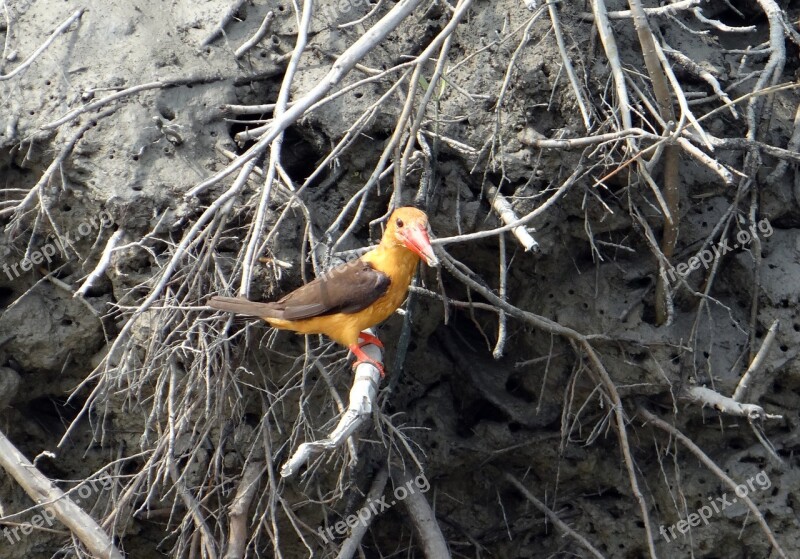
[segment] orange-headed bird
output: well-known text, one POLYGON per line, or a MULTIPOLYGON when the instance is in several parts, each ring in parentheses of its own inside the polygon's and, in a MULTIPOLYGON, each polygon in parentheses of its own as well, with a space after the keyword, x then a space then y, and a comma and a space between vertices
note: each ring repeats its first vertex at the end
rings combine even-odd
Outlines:
POLYGON ((356 364, 367 362, 375 365, 383 376, 383 367, 371 359, 362 351, 359 339, 383 347, 378 339, 363 331, 387 319, 403 302, 420 258, 424 259, 429 266, 438 266, 438 260, 432 250, 428 233, 428 219, 425 213, 413 207, 400 207, 391 214, 386 229, 379 245, 359 258, 331 269, 323 275, 274 302, 262 303, 240 298, 214 296, 208 301, 208 305, 216 309, 261 317, 275 328, 292 330, 300 334, 322 334, 347 347, 357 357, 356 364))

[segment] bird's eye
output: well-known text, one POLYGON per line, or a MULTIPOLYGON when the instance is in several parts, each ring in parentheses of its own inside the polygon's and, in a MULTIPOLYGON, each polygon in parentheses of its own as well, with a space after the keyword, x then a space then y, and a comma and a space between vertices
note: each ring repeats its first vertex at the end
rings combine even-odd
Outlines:
POLYGON ((398 218, 396 221, 396 224, 398 228, 402 228, 404 225, 404 221, 403 223, 402 219, 398 218))

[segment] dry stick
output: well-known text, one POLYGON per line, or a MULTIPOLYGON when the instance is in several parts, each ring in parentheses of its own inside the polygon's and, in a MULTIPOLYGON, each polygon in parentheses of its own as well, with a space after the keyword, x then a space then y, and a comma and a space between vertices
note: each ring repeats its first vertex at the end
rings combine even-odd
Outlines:
MULTIPOLYGON (((113 356, 126 341, 128 335, 139 316, 146 312, 160 296, 190 246, 196 239, 207 223, 226 207, 244 186, 256 161, 249 161, 228 190, 211 203, 181 240, 170 260, 160 273, 161 277, 146 299, 138 306, 125 323, 110 347, 106 355, 113 356)), ((59 442, 59 447, 65 443, 73 428, 80 422, 76 420, 86 413, 94 400, 103 389, 103 383, 98 382, 84 402, 83 406, 75 419, 67 429, 59 442)), ((108 356, 74 389, 70 399, 89 383, 93 383, 108 367, 108 356)))
POLYGON ((530 313, 508 303, 458 269, 454 264, 454 260, 444 250, 439 249, 442 263, 456 278, 490 302, 507 313, 536 327, 572 340, 580 346, 590 360, 591 368, 602 382, 606 390, 605 397, 613 409, 618 439, 628 473, 631 489, 638 503, 647 535, 649 548, 655 550, 647 505, 638 485, 635 465, 628 440, 626 424, 627 420, 619 393, 614 383, 591 344, 589 337, 549 319, 530 313))
POLYGON ((752 188, 750 192, 751 198, 750 204, 749 219, 751 238, 751 245, 749 249, 750 254, 753 261, 753 277, 752 286, 748 341, 749 359, 755 359, 756 353, 756 348, 755 350, 761 280, 762 248, 761 240, 757 231, 757 216, 759 196, 759 188, 752 188))
POLYGON ((259 480, 265 465, 259 461, 248 462, 244 469, 237 492, 229 508, 229 545, 224 559, 240 559, 244 557, 247 546, 248 536, 249 509, 259 485, 259 480))
POLYGON ((507 481, 516 487, 516 489, 538 509, 560 530, 573 539, 593 555, 599 559, 605 559, 605 556, 598 550, 582 535, 571 528, 564 522, 548 507, 538 499, 515 477, 511 474, 506 472, 504 476, 507 481))
POLYGON ((11 79, 28 67, 44 50, 48 48, 57 37, 62 33, 75 21, 81 17, 85 10, 83 7, 74 13, 58 27, 42 45, 38 48, 22 63, 16 68, 8 74, 4 75, 0 74, 0 81, 11 79))
MULTIPOLYGON (((449 32, 438 54, 438 59, 435 68, 419 106, 407 136, 407 144, 400 160, 400 165, 395 167, 394 182, 394 201, 396 206, 402 205, 402 187, 405 179, 407 167, 429 103, 432 96, 438 85, 448 61, 447 57, 452 43, 453 34, 449 32)), ((425 49, 428 54, 425 58, 418 57, 415 63, 416 67, 409 90, 407 104, 410 111, 414 95, 419 82, 418 74, 432 53, 432 49, 425 49)), ((460 0, 455 10, 452 21, 458 22, 472 3, 472 0, 460 0)), ((405 120, 398 120, 404 124, 405 120)))
MULTIPOLYGON (((386 164, 393 150, 394 146, 402 136, 402 123, 398 122, 393 135, 385 148, 377 165, 367 182, 355 196, 351 198, 325 233, 327 237, 340 228, 342 222, 353 206, 360 199, 360 209, 363 208, 363 201, 365 195, 383 175, 386 164)), ((415 66, 417 61, 425 61, 429 59, 435 50, 439 49, 445 40, 451 35, 466 13, 473 0, 468 0, 460 3, 447 25, 415 60, 415 66)), ((355 218, 353 223, 358 222, 355 218)), ((415 74, 418 67, 416 65, 415 74)))
POLYGON ((591 116, 587 107, 588 105, 585 99, 581 88, 570 59, 568 55, 564 40, 555 0, 548 0, 547 3, 549 13, 563 65, 573 90, 587 131, 592 128, 591 116))
MULTIPOLYGON (((649 422, 670 434, 682 443, 722 481, 735 493, 739 484, 734 481, 707 455, 694 442, 672 425, 659 418, 640 406, 637 411, 649 422)), ((788 559, 788 557, 776 539, 761 513, 747 494, 740 497, 754 515, 771 544, 781 557, 788 559)))
MULTIPOLYGON (((800 104, 798 104, 793 123, 793 132, 786 149, 796 155, 800 152, 800 104)), ((788 161, 781 159, 775 168, 766 179, 765 184, 775 184, 783 175, 788 167, 788 161)))
POLYGON ((116 549, 112 541, 93 518, 71 500, 45 476, 0 432, 0 464, 20 485, 34 502, 43 506, 45 511, 49 512, 73 532, 92 554, 103 559, 123 559, 122 553, 116 549))
POLYGON ((235 58, 241 58, 249 50, 255 46, 261 41, 268 31, 275 16, 273 11, 268 11, 256 33, 236 50, 234 54, 235 58))
MULTIPOLYGON (((447 58, 453 37, 452 33, 446 39, 439 53, 434 72, 428 83, 427 88, 419 105, 413 122, 408 133, 406 145, 400 160, 400 164, 395 166, 394 181, 394 191, 393 198, 395 207, 403 204, 402 187, 404 183, 409 159, 414 149, 418 133, 426 112, 427 107, 448 62, 447 58)), ((419 60, 412 76, 407 99, 407 105, 410 110, 419 81, 420 75, 426 60, 419 60)), ((395 160, 399 159, 396 154, 395 160)), ((399 143, 397 149, 399 150, 399 143)))
POLYGON ((776 337, 779 326, 779 321, 777 318, 769 329, 760 348, 746 371, 740 380, 732 397, 733 400, 740 402, 744 399, 750 383, 754 376, 760 371, 776 337))
POLYGON ((501 227, 490 230, 436 239, 431 240, 433 245, 442 245, 471 241, 477 239, 487 238, 493 236, 521 227, 538 216, 542 214, 555 204, 577 180, 581 175, 583 171, 582 167, 578 166, 571 176, 561 185, 551 197, 537 208, 528 214, 501 227))
POLYGON ((112 254, 119 240, 124 234, 124 229, 118 229, 109 239, 103 252, 96 266, 83 283, 75 292, 73 297, 84 297, 95 281, 102 276, 110 263, 112 254))
MULTIPOLYGON (((703 386, 695 386, 686 391, 686 398, 695 403, 699 403, 701 407, 705 406, 709 406, 724 414, 736 416, 746 417, 751 423, 756 420, 771 419, 781 419, 784 417, 780 415, 767 414, 761 406, 754 404, 741 403, 716 391, 703 386)), ((769 450, 769 445, 763 445, 769 450)))
POLYGON ((231 174, 250 160, 260 155, 277 136, 304 114, 309 107, 324 97, 327 92, 338 84, 354 65, 374 48, 409 15, 423 0, 401 0, 369 30, 341 54, 326 76, 304 96, 298 100, 284 113, 274 120, 269 130, 248 150, 224 169, 208 179, 200 183, 186 193, 186 197, 196 196, 202 191, 231 174))
POLYGON ((207 83, 229 79, 221 75, 210 75, 208 76, 199 76, 183 77, 168 79, 141 84, 120 90, 112 94, 72 110, 59 119, 41 126, 41 130, 48 130, 56 128, 72 120, 82 114, 94 110, 110 103, 118 99, 152 89, 165 88, 207 83))
POLYGON ((234 17, 241 7, 248 0, 235 0, 229 7, 222 16, 218 24, 206 38, 201 41, 201 46, 206 47, 219 36, 224 34, 224 28, 234 17))
POLYGON ((684 137, 677 138, 677 143, 691 156, 714 172, 724 181, 726 185, 731 185, 735 183, 733 173, 717 160, 712 158, 706 154, 684 137))
POLYGON ((607 11, 604 0, 592 0, 592 5, 595 23, 609 63, 614 81, 618 99, 617 100, 622 120, 623 128, 627 129, 631 129, 632 125, 630 105, 623 72, 617 46, 607 15, 607 11))
POLYGON ((385 464, 378 472, 373 480, 372 484, 365 499, 365 504, 356 514, 360 521, 351 530, 350 536, 342 542, 339 552, 335 559, 351 559, 357 551, 374 517, 374 513, 369 507, 374 503, 379 501, 384 492, 389 476, 388 468, 385 464), (364 516, 362 520, 362 510, 364 516))
MULTIPOLYGON (((506 252, 505 234, 498 235, 499 253, 499 277, 498 296, 505 300, 507 289, 507 275, 506 252)), ((505 311, 500 310, 498 314, 498 328, 497 341, 493 352, 493 356, 496 360, 502 358, 507 336, 507 323, 505 311)))
MULTIPOLYGON (((377 389, 380 383, 380 374, 377 368, 368 362, 361 362, 356 369, 353 384, 350 391, 348 409, 342 416, 337 426, 325 439, 301 444, 294 453, 283 465, 280 472, 281 477, 290 477, 314 455, 334 449, 345 442, 350 436, 371 414, 376 401, 377 389)), ((369 358, 382 363, 382 352, 376 345, 368 344, 362 348, 369 358)), ((371 329, 365 332, 375 335, 371 329)))
POLYGON ((354 26, 365 21, 374 15, 380 8, 383 3, 383 0, 378 0, 372 9, 364 16, 355 20, 336 26, 340 29, 348 28, 349 27, 354 26))
POLYGON ((81 139, 88 129, 94 126, 99 120, 108 116, 113 113, 113 110, 106 110, 99 114, 94 118, 84 124, 67 140, 59 151, 58 155, 48 167, 34 186, 28 192, 21 202, 14 208, 15 220, 19 217, 23 211, 27 209, 34 198, 40 194, 42 188, 46 187, 56 171, 61 169, 68 156, 71 154, 77 142, 81 139))
MULTIPOLYGON (((705 0, 681 0, 667 5, 655 8, 645 8, 644 10, 647 15, 658 16, 666 16, 675 14, 679 11, 692 9, 705 0)), ((609 19, 627 19, 633 17, 632 10, 619 10, 606 13, 609 19)), ((594 19, 594 15, 587 12, 582 12, 577 15, 582 19, 590 21, 594 19)))
POLYGON ((662 36, 662 50, 668 55, 677 61, 681 66, 702 79, 709 85, 717 96, 725 103, 729 106, 733 117, 738 120, 738 114, 728 95, 722 89, 716 77, 683 53, 669 47, 662 36))
POLYGON ((396 487, 404 487, 408 490, 406 498, 402 501, 406 508, 419 537, 425 559, 450 559, 451 557, 446 541, 436 520, 435 515, 423 493, 416 490, 415 481, 405 468, 399 471, 395 471, 392 477, 396 487))
MULTIPOLYGON (((242 265, 242 277, 239 294, 244 297, 248 296, 258 244, 266 218, 268 206, 271 197, 272 187, 280 160, 284 135, 282 130, 270 144, 270 159, 255 218, 249 231, 250 237, 245 253, 242 265)), ((313 7, 313 0, 304 0, 303 10, 292 55, 286 70, 274 109, 274 118, 278 119, 286 110, 293 80, 306 46, 313 7)))
POLYGON ((213 544, 214 540, 213 535, 207 524, 200 505, 186 486, 185 481, 179 474, 173 457, 167 457, 169 475, 179 496, 180 496, 194 521, 197 531, 200 535, 200 543, 203 547, 204 551, 203 555, 211 559, 216 559, 217 556, 213 544))
MULTIPOLYGON (((513 209, 511 204, 499 191, 493 184, 487 189, 487 193, 491 202, 492 207, 499 216, 502 222, 506 225, 520 221, 513 209)), ((537 254, 540 250, 538 242, 530 235, 524 226, 519 226, 512 229, 512 232, 522 245, 526 252, 531 251, 537 254)))
MULTIPOLYGON (((642 49, 645 64, 652 83, 659 109, 661 119, 669 125, 675 121, 671 95, 668 87, 664 69, 658 59, 655 42, 642 6, 639 0, 629 0, 634 23, 642 49)), ((678 223, 680 194, 679 189, 680 180, 679 173, 680 147, 669 143, 664 150, 664 197, 669 214, 664 216, 661 251, 668 260, 672 259, 678 236, 678 223)), ((656 285, 656 325, 666 324, 668 317, 668 293, 669 285, 663 273, 659 273, 656 285)), ((651 548, 651 555, 655 556, 655 552, 651 548)))
MULTIPOLYGON (((720 31, 731 33, 750 33, 756 31, 757 27, 754 25, 742 27, 734 27, 724 24, 718 20, 714 20, 707 18, 704 16, 700 7, 696 7, 692 11, 695 17, 700 21, 714 27, 720 31)), ((728 3, 729 7, 730 3, 728 3)))
MULTIPOLYGON (((769 24, 769 41, 771 54, 765 67, 754 87, 754 91, 758 91, 766 86, 771 79, 771 85, 775 86, 783 72, 786 58, 786 50, 784 41, 783 18, 783 12, 773 0, 757 0, 767 16, 769 24)), ((755 96, 750 99, 747 108, 748 131, 746 137, 750 140, 755 140, 758 128, 758 120, 769 120, 758 114, 760 106, 761 96, 755 96)), ((768 99, 772 99, 772 93, 768 99)))

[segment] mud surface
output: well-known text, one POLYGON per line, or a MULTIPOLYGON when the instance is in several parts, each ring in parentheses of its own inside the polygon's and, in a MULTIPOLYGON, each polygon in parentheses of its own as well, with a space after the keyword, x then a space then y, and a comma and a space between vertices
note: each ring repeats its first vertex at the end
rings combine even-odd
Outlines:
MULTIPOLYGON (((768 19, 756 3, 703 2, 702 21, 691 9, 649 18, 658 39, 690 60, 668 57, 693 112, 712 138, 732 140, 711 150, 691 132, 695 148, 733 172, 732 184, 688 151, 680 151, 677 232, 667 322, 657 316, 658 247, 664 233, 664 158, 643 135, 630 145, 622 136, 558 147, 540 142, 611 134, 622 128, 618 94, 590 4, 559 4, 561 31, 591 118, 589 131, 565 69, 547 8, 530 12, 519 0, 476 1, 451 37, 442 79, 431 86, 439 50, 415 77, 412 64, 376 78, 376 74, 419 55, 450 21, 454 6, 444 2, 423 3, 333 89, 375 78, 306 113, 284 133, 279 181, 265 205, 250 298, 273 299, 381 236, 380 220, 394 200, 426 209, 439 239, 503 226, 492 206, 496 186, 519 217, 543 208, 527 225, 539 248, 526 252, 512 232, 442 245, 477 287, 447 269, 422 269, 405 309, 380 327, 387 369, 374 419, 359 430, 353 446, 328 453, 292 479, 278 481, 280 464, 303 442, 324 438, 335 424, 353 378, 343 350, 323 339, 273 332, 257 321, 231 320, 201 307, 210 293, 234 294, 241 282, 243 256, 265 185, 257 174, 204 221, 205 212, 229 192, 235 173, 190 196, 198 186, 254 144, 234 137, 273 118, 272 110, 237 116, 221 106, 275 103, 297 38, 299 19, 292 2, 241 2, 221 34, 212 33, 233 2, 6 1, 1 74, 14 72, 70 14, 86 10, 21 72, 0 82, 0 430, 41 470, 107 529, 127 557, 177 557, 222 555, 234 539, 229 511, 247 464, 259 463, 256 496, 247 514, 247 556, 334 557, 350 530, 323 531, 358 511, 380 470, 410 467, 453 557, 591 557, 590 551, 556 525, 515 486, 512 477, 605 557, 649 557, 644 507, 658 557, 779 557, 766 534, 769 529, 788 557, 800 556, 798 448, 800 235, 797 89, 786 89, 726 108, 699 72, 711 72, 731 100, 750 94, 770 62, 768 19), (391 139, 411 85, 417 88, 410 115, 426 102, 400 190, 390 169, 367 193, 362 193, 391 139), (766 338, 770 342, 744 400, 774 417, 750 420, 690 401, 689 390, 702 385, 730 397, 766 338), (628 450, 624 449, 610 387, 598 373, 597 357, 621 399, 628 450), (259 29, 269 9, 275 14, 265 38, 241 57, 235 51, 259 29), (647 409, 693 441, 697 451, 643 417, 647 409), (745 489, 762 519, 721 479, 720 470, 745 489), (652 185, 639 171, 639 160, 651 160, 652 185), (758 116, 754 136, 748 137, 748 107, 758 116), (503 298, 521 312, 504 311, 492 296, 503 298), (631 463, 644 508, 632 489, 631 463), (681 521, 712 511, 690 527, 681 521)), ((327 76, 335 59, 392 7, 352 0, 316 10, 289 97, 297 101, 327 76)), ((41 510, 9 473, 0 472, 1 558, 69 556, 77 543, 57 520, 32 528, 41 510)), ((396 491, 399 477, 392 473, 384 493, 397 503, 374 517, 361 545, 364 557, 424 557, 424 545, 396 491)), ((663 134, 638 36, 629 17, 611 22, 631 98, 633 126, 651 135, 663 134)), ((776 14, 787 22, 784 60, 775 85, 798 80, 797 4, 782 2, 776 14)), ((627 2, 607 2, 608 11, 628 10, 627 2)), ((406 140, 387 159, 397 164, 406 140)))

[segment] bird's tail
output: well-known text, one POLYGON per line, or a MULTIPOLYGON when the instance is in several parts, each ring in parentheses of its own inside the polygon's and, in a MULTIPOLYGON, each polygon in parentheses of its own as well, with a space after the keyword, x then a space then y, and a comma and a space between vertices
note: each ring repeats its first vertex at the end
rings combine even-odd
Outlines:
POLYGON ((274 303, 269 303, 253 302, 245 298, 214 296, 207 301, 207 305, 215 309, 264 318, 282 318, 284 311, 276 307, 274 303))

